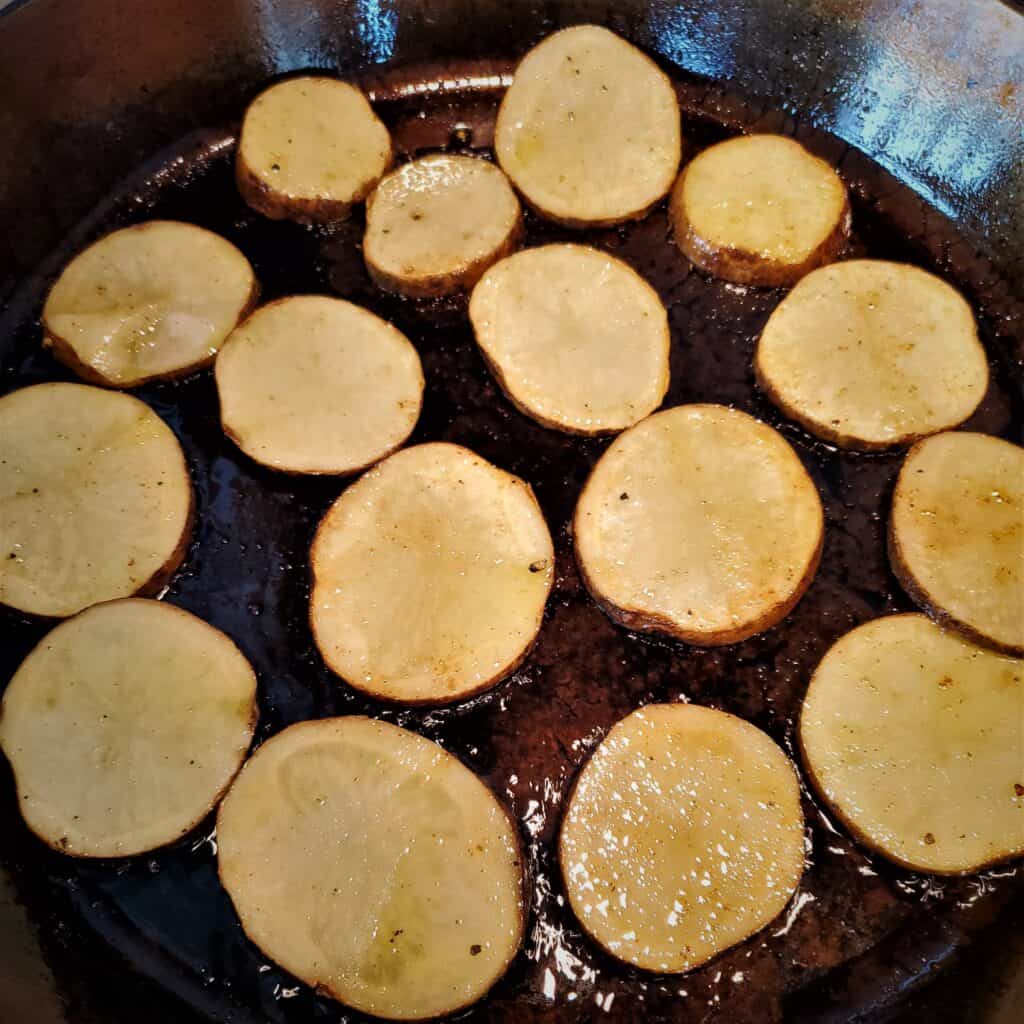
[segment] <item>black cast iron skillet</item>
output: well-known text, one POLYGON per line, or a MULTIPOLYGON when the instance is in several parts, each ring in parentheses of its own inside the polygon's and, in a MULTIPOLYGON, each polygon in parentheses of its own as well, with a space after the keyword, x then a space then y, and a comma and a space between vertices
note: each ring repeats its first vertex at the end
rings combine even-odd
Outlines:
MULTIPOLYGON (((538 646, 519 673, 488 695, 444 711, 395 711, 365 700, 334 679, 316 655, 306 624, 306 555, 313 528, 343 482, 279 477, 252 464, 221 435, 210 374, 138 392, 176 429, 189 458, 200 509, 195 540, 166 597, 211 621, 236 639, 261 675, 259 740, 297 719, 355 712, 381 715, 435 738, 488 780, 517 817, 530 852, 531 917, 525 949, 488 999, 464 1016, 472 1021, 807 1021, 996 1019, 1001 990, 1013 985, 1012 935, 1020 933, 1024 881, 1013 866, 944 882, 890 867, 860 851, 806 792, 809 867, 789 912, 761 935, 683 978, 647 976, 614 963, 582 937, 562 899, 552 848, 561 802, 580 764, 611 724, 642 703, 687 697, 746 716, 792 750, 793 719, 811 670, 832 641, 860 621, 910 607, 884 561, 883 524, 900 455, 839 454, 783 421, 754 387, 749 361, 758 331, 782 292, 733 288, 695 273, 668 241, 664 209, 621 230, 571 233, 529 218, 528 243, 580 237, 629 261, 657 287, 670 311, 673 335, 671 405, 694 400, 734 403, 779 427, 793 442, 823 494, 828 530, 821 571, 797 610, 776 629, 728 649, 704 650, 648 641, 614 628, 587 597, 576 574, 566 527, 579 487, 607 441, 573 439, 544 430, 516 413, 495 388, 474 349, 460 304, 413 304, 385 298, 370 285, 361 264, 359 218, 328 231, 266 221, 240 203, 231 177, 232 133, 246 101, 273 75, 308 67, 356 76, 371 93, 403 156, 447 146, 487 152, 497 100, 516 54, 557 26, 586 19, 606 23, 659 57, 677 82, 689 150, 744 129, 788 132, 837 165, 853 191, 855 234, 848 253, 908 260, 931 268, 964 289, 975 306, 993 366, 993 387, 968 427, 1022 440, 1022 232, 1018 189, 1024 163, 1016 123, 1021 21, 1006 8, 986 4, 981 26, 952 16, 913 27, 901 2, 739 3, 727 13, 707 3, 408 3, 368 0, 347 4, 157 2, 33 0, 0 21, 0 178, 3 390, 67 375, 38 346, 37 310, 50 280, 74 251, 106 230, 154 215, 196 221, 230 237, 252 259, 267 299, 302 291, 332 291, 365 304, 400 325, 421 352, 429 386, 415 440, 458 441, 533 483, 556 540, 558 578, 538 646), (931 998, 924 983, 943 973, 931 998)), ((336 1021, 361 1019, 294 982, 247 942, 216 878, 212 821, 175 847, 128 861, 76 862, 46 850, 23 828, 6 768, 0 789, 0 1023, 58 1019, 57 990, 71 1021, 336 1021), (10 890, 23 901, 50 966, 37 962, 10 890)), ((46 628, 12 613, 1 613, 0 686, 46 628)))

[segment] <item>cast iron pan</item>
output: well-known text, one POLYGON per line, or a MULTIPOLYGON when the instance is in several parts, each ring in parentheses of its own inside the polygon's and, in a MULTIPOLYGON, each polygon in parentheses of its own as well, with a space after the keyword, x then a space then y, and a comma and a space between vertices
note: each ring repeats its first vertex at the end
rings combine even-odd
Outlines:
MULTIPOLYGON (((1024 890, 1014 865, 962 879, 940 880, 895 868, 861 851, 805 788, 807 871, 787 912, 758 936, 683 977, 645 975, 612 961, 582 935, 564 901, 553 848, 563 800, 580 765, 614 722, 644 703, 685 699, 737 713, 767 731, 792 754, 794 719, 811 671, 831 642, 862 621, 913 607, 888 570, 883 540, 887 508, 901 456, 838 453, 785 421, 755 388, 750 361, 758 332, 783 292, 735 287, 696 273, 670 243, 663 204, 642 222, 615 230, 570 232, 527 217, 527 245, 572 238, 598 246, 629 262, 657 288, 669 310, 673 334, 672 382, 665 406, 695 401, 728 403, 767 420, 792 442, 822 493, 828 526, 821 568, 807 595, 780 627, 730 648, 702 649, 644 639, 612 626, 583 591, 566 527, 584 479, 609 441, 572 438, 543 429, 517 413, 497 389, 474 348, 462 303, 418 304, 387 298, 370 285, 360 260, 361 214, 334 229, 310 229, 264 219, 245 208, 232 183, 232 125, 198 132, 157 156, 115 190, 22 285, 0 320, 4 390, 68 376, 39 345, 38 311, 50 281, 76 249, 111 229, 155 216, 193 221, 227 236, 253 261, 266 300, 301 292, 333 292, 367 306, 405 330, 422 355, 427 383, 423 415, 411 442, 447 439, 470 448, 532 483, 557 543, 557 578, 538 644, 519 672, 487 695, 444 710, 395 710, 365 699, 331 676, 314 648, 307 624, 307 553, 314 527, 345 482, 275 475, 245 458, 221 433, 212 374, 138 391, 171 425, 185 448, 197 493, 198 517, 193 544, 164 598, 198 614, 233 637, 260 674, 260 741, 296 720, 363 712, 409 727, 439 742, 485 779, 512 810, 529 851, 530 913, 525 947, 488 998, 459 1018, 470 1022, 881 1020, 1024 890)), ((44 932, 94 933, 204 1018, 236 1024, 363 1021, 295 981, 248 943, 217 879, 212 818, 184 841, 147 857, 101 862, 74 861, 47 850, 21 824, 8 770, 0 770, 0 816, 30 909, 44 932)), ((689 152, 743 129, 788 132, 837 166, 853 192, 854 234, 848 254, 904 260, 927 267, 963 289, 974 304, 993 369, 990 391, 967 427, 1020 441, 1024 410, 1018 375, 1021 303, 946 220, 864 156, 834 138, 708 83, 677 77, 689 152)), ((363 78, 403 157, 445 147, 489 154, 495 109, 510 62, 479 61, 404 68, 363 78)), ((0 680, 6 680, 47 627, 5 610, 1 615, 0 680)))

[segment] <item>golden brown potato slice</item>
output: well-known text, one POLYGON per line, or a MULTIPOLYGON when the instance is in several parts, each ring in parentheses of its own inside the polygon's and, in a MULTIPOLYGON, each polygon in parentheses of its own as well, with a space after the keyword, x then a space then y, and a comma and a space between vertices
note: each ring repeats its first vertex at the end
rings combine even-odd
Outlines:
POLYGON ((324 517, 312 545, 311 623, 316 642, 329 667, 354 687, 381 698, 404 702, 448 703, 489 688, 516 668, 536 639, 553 576, 553 546, 544 518, 529 486, 461 446, 433 442, 409 448, 380 463, 345 491, 324 517))
POLYGON ((676 242, 685 255, 701 269, 732 282, 768 286, 792 285, 811 270, 834 260, 848 240, 851 216, 845 187, 833 168, 788 137, 761 133, 727 140, 702 151, 685 167, 673 191, 670 212, 676 242))
POLYGON ((412 431, 420 413, 424 380, 417 351, 400 331, 365 309, 340 299, 318 296, 296 296, 262 306, 232 333, 216 361, 215 372, 224 430, 250 457, 272 468, 294 473, 339 474, 362 470, 402 445, 412 431))
POLYGON ((329 77, 305 76, 284 80, 269 87, 250 104, 243 120, 236 159, 236 179, 241 196, 252 208, 272 219, 290 219, 306 223, 329 222, 345 218, 353 204, 366 198, 389 167, 392 155, 390 135, 362 92, 353 85, 329 77))
POLYGON ((216 804, 245 758, 256 720, 256 678, 247 660, 224 634, 179 608, 151 600, 127 599, 97 605, 55 627, 24 660, 4 693, 0 723, 0 744, 14 771, 21 812, 32 831, 53 848, 80 857, 130 856, 178 840, 200 822, 216 804))
POLYGON ((956 426, 973 414, 988 386, 988 366, 969 305, 957 291, 929 273, 909 265, 873 260, 851 260, 816 270, 801 281, 771 314, 759 341, 754 362, 758 382, 779 408, 815 435, 842 447, 875 450, 907 444, 915 439, 956 426))
POLYGON ((78 384, 48 383, 21 389, 0 399, 0 603, 33 615, 67 617, 95 603, 159 589, 183 559, 191 531, 192 487, 182 450, 172 431, 145 403, 127 395, 78 384))
POLYGON ((648 415, 661 403, 669 383, 669 329, 667 313, 654 289, 626 264, 602 252, 583 246, 562 244, 529 249, 501 261, 486 273, 472 293, 469 314, 478 344, 498 382, 517 408, 546 426, 573 433, 598 434, 620 431, 648 415))
POLYGON ((645 706, 614 726, 580 773, 563 819, 559 849, 561 868, 570 903, 584 930, 611 955, 647 971, 678 973, 692 969, 757 932, 781 913, 798 885, 804 866, 804 832, 798 780, 792 763, 770 737, 740 718, 700 706, 679 704, 645 706))
POLYGON ((248 762, 221 806, 217 828, 220 875, 250 939, 282 967, 311 986, 361 1012, 390 1019, 421 1020, 453 1012, 480 999, 504 972, 521 944, 524 925, 521 854, 517 834, 504 808, 473 773, 435 743, 395 726, 358 716, 298 723, 266 742, 248 762))
POLYGON ((882 617, 852 630, 833 645, 816 669, 803 705, 799 734, 805 762, 818 791, 843 823, 865 844, 899 864, 917 870, 946 874, 966 873, 1024 853, 1024 662, 987 651, 941 629, 921 614, 882 617))
POLYGON ((259 286, 245 256, 224 238, 191 224, 169 221, 150 221, 113 232, 81 252, 64 269, 48 295, 43 312, 44 344, 52 347, 55 355, 87 382, 127 389, 151 380, 179 377, 210 364, 225 337, 256 302, 259 286))
POLYGON ((678 407, 651 416, 617 438, 597 463, 581 495, 574 517, 575 551, 583 578, 596 600, 614 620, 631 629, 664 633, 690 643, 709 646, 733 643, 770 628, 787 615, 810 584, 820 559, 824 526, 820 497, 795 452, 775 430, 742 412, 721 406, 697 404, 678 407))
POLYGON ((1018 656, 1024 656, 1024 449, 1003 440, 979 433, 944 433, 920 442, 908 454, 897 481, 889 527, 889 555, 893 570, 908 593, 926 611, 982 644, 1018 656))
POLYGON ((519 64, 498 112, 494 147, 501 166, 531 206, 547 218, 571 227, 606 226, 641 217, 669 191, 678 169, 681 152, 680 112, 672 83, 650 59, 616 34, 595 25, 580 25, 554 33, 531 50, 519 64))
POLYGON ((433 154, 406 164, 386 176, 367 202, 367 224, 363 252, 370 275, 383 289, 414 297, 438 296, 470 288, 491 264, 513 250, 521 232, 521 213, 518 201, 502 170, 482 158, 448 154, 433 154))

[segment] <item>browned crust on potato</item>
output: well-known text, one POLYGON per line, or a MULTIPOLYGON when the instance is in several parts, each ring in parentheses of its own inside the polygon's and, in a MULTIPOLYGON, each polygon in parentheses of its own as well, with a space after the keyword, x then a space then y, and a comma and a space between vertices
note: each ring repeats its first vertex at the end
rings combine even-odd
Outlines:
POLYGON ((852 216, 848 193, 844 190, 844 204, 835 226, 806 259, 799 263, 789 264, 736 247, 715 247, 696 233, 688 217, 683 199, 683 191, 689 165, 680 175, 673 189, 669 204, 669 213, 673 236, 677 246, 692 263, 708 274, 734 283, 765 287, 787 287, 793 285, 812 270, 836 260, 847 244, 850 232, 852 216))
POLYGON ((953 630, 972 642, 999 653, 1024 659, 1024 646, 1004 642, 983 632, 973 624, 956 617, 935 601, 921 582, 917 580, 904 556, 895 525, 894 511, 903 480, 903 467, 896 482, 887 529, 887 552, 892 571, 903 589, 919 608, 940 626, 953 630))
MULTIPOLYGON (((658 633, 694 646, 711 647, 731 645, 764 632, 781 622, 793 609, 804 595, 815 577, 822 556, 825 533, 823 511, 819 524, 819 532, 814 552, 804 573, 789 595, 752 621, 732 628, 710 631, 688 628, 664 616, 641 609, 620 607, 605 596, 587 571, 576 542, 578 520, 584 497, 597 468, 596 464, 579 496, 572 520, 573 551, 582 581, 598 606, 613 622, 629 630, 645 633, 658 633)), ((817 490, 802 464, 801 470, 817 496, 817 490)))
MULTIPOLYGON (((515 396, 509 386, 504 372, 480 341, 470 304, 469 316, 477 347, 486 365, 507 399, 521 414, 549 429, 575 436, 605 436, 616 435, 657 411, 663 401, 671 382, 671 371, 668 364, 671 345, 671 330, 666 320, 666 328, 664 334, 664 346, 666 362, 666 371, 663 386, 658 400, 650 410, 635 418, 633 422, 620 427, 586 429, 565 424, 541 415, 528 407, 515 396)), ((660 297, 648 282, 627 265, 622 265, 633 272, 639 281, 657 298, 659 305, 663 306, 660 297)))
MULTIPOLYGON (((79 358, 71 343, 53 330, 47 323, 45 305, 41 321, 43 329, 43 346, 49 348, 57 360, 70 369, 81 379, 91 384, 114 390, 128 390, 153 382, 180 379, 206 368, 214 363, 216 352, 189 364, 161 373, 146 375, 127 381, 114 381, 79 358)), ((235 326, 248 316, 256 307, 260 293, 260 285, 253 271, 249 294, 236 315, 235 326)), ((168 221, 150 221, 134 226, 133 230, 142 231, 154 224, 164 224, 168 221)), ((218 239, 232 246, 249 263, 240 250, 221 236, 217 235, 218 239)), ((187 224, 189 228, 214 234, 197 225, 187 224)))
MULTIPOLYGON (((511 964, 522 948, 525 940, 528 904, 530 892, 530 867, 524 855, 524 847, 517 820, 490 784, 456 757, 490 793, 508 822, 515 847, 515 855, 520 877, 519 918, 519 938, 504 964, 496 974, 488 989, 476 998, 442 1014, 401 1018, 410 1021, 431 1021, 445 1019, 483 1001, 490 990, 507 972, 511 964)), ((286 965, 280 965, 312 988, 316 993, 375 1019, 388 1020, 394 1019, 376 1015, 365 1009, 358 1009, 345 1002, 344 998, 332 988, 329 982, 303 979, 286 965)), ((217 878, 229 898, 247 938, 270 959, 275 962, 273 957, 250 936, 243 918, 236 905, 223 875, 222 862, 217 858, 217 878)), ((321 724, 325 719, 300 721, 287 727, 283 731, 321 724)), ((222 800, 217 809, 216 829, 220 831, 222 800)), ((264 742, 270 742, 282 733, 277 733, 264 742)), ((372 720, 371 716, 345 716, 350 717, 362 717, 372 720)))
MULTIPOLYGON (((410 277, 389 273, 374 261, 370 246, 365 244, 365 235, 363 248, 364 260, 370 277, 381 290, 410 298, 425 299, 469 292, 489 268, 518 249, 524 237, 524 228, 521 208, 517 210, 516 219, 510 232, 500 246, 491 252, 448 273, 410 277)), ((368 200, 367 209, 368 217, 374 201, 375 193, 368 200)))
MULTIPOLYGON (((806 694, 798 717, 796 733, 797 747, 808 778, 819 798, 840 823, 860 845, 889 861, 910 870, 947 877, 959 877, 972 874, 983 869, 1001 864, 1020 856, 1024 848, 1008 852, 964 869, 955 870, 939 869, 902 858, 885 849, 860 829, 854 821, 847 816, 844 809, 830 799, 823 784, 816 774, 804 743, 803 719, 806 700, 806 694)), ((814 685, 817 667, 811 678, 807 694, 814 685)), ((843 636, 846 637, 868 623, 864 623, 843 636)), ((918 613, 901 613, 901 615, 915 615, 918 613)))
MULTIPOLYGON (((405 436, 381 454, 361 465, 340 470, 332 468, 324 468, 296 470, 276 465, 256 455, 245 446, 242 436, 238 432, 231 429, 224 419, 222 402, 220 405, 219 420, 223 432, 239 449, 245 456, 261 466, 284 475, 296 477, 313 476, 333 476, 342 477, 351 476, 365 471, 399 450, 407 441, 415 429, 422 411, 423 396, 425 385, 422 363, 417 352, 420 369, 420 390, 417 414, 405 436)), ((214 377, 219 399, 221 386, 217 371, 218 367, 216 360, 224 349, 228 347, 232 339, 230 334, 214 357, 214 377)), ((297 296, 286 296, 274 300, 261 306, 260 310, 288 301, 297 296)), ((390 322, 386 321, 391 328, 398 330, 390 322)), ((244 326, 244 321, 239 321, 238 327, 244 326)), ((323 297, 337 299, 336 295, 323 297)), ((256 311, 250 309, 247 316, 256 311)))
MULTIPOLYGON (((571 897, 565 858, 564 835, 566 819, 584 769, 596 752, 596 746, 579 769, 564 801, 559 825, 556 857, 566 897, 575 919, 587 937, 615 960, 637 970, 652 974, 682 975, 710 963, 766 929, 772 922, 768 922, 750 931, 745 935, 719 950, 676 971, 671 972, 652 970, 637 964, 607 947, 588 928, 586 923, 576 913, 571 897)), ((787 755, 794 778, 794 784, 799 795, 799 777, 796 766, 787 755)), ((802 826, 806 829, 806 819, 800 806, 802 826)), ((807 869, 806 856, 802 875, 807 869)), ((602 738, 601 743, 607 736, 610 728, 602 738)), ((612 728, 625 718, 613 723, 612 728)), ((783 910, 773 920, 782 916, 783 910)), ((643 705, 630 714, 648 705, 643 705)))
MULTIPOLYGON (((367 198, 394 161, 394 147, 388 132, 389 149, 381 175, 370 177, 360 184, 350 198, 343 200, 325 196, 306 197, 294 196, 276 190, 250 166, 245 159, 243 146, 246 126, 245 122, 249 112, 247 107, 236 147, 235 177, 238 190, 246 204, 262 215, 274 220, 288 219, 309 225, 339 222, 347 218, 353 206, 367 198)), ((301 77, 331 81, 342 81, 328 76, 309 75, 301 77)), ((250 107, 266 92, 274 88, 278 81, 265 89, 250 103, 250 107)))
MULTIPOLYGON (((460 691, 452 695, 433 698, 398 698, 380 691, 362 681, 356 682, 346 677, 341 670, 331 663, 330 656, 320 642, 313 612, 313 598, 318 582, 315 556, 320 538, 339 496, 321 518, 311 542, 309 561, 311 585, 308 618, 315 645, 328 669, 353 689, 393 707, 443 707, 474 698, 492 689, 515 672, 528 657, 538 640, 554 580, 555 554, 552 555, 551 573, 544 602, 537 617, 533 636, 516 658, 471 689, 460 691)), ((532 487, 526 481, 493 465, 526 492, 542 520, 547 523, 532 487)), ((483 458, 462 446, 446 442, 430 442, 434 444, 444 444, 468 453, 479 459, 483 458)))
MULTIPOLYGON (((252 708, 248 725, 248 743, 234 770, 219 788, 205 809, 175 836, 155 846, 149 846, 112 855, 69 849, 66 835, 61 839, 54 839, 42 833, 22 815, 22 820, 31 833, 48 847, 61 854, 81 860, 101 861, 125 858, 159 850, 172 846, 199 826, 206 817, 217 808, 246 762, 259 717, 257 676, 251 664, 231 637, 197 616, 177 606, 160 602, 163 606, 187 615, 225 638, 238 652, 250 669, 253 679, 252 708)), ((125 598, 118 598, 91 605, 72 616, 63 619, 33 647, 22 663, 38 649, 48 642, 53 632, 86 612, 105 605, 138 600, 150 600, 139 593, 125 598)), ((14 763, 8 757, 8 762, 14 779, 16 792, 22 793, 14 763)), ((3 714, 3 705, 0 701, 0 719, 3 714)))

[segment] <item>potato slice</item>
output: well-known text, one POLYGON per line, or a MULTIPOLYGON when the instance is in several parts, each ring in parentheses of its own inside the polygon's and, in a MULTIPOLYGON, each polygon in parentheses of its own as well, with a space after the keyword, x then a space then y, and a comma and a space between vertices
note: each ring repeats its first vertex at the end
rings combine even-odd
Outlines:
POLYGON ((4 694, 0 719, 0 745, 13 767, 21 811, 32 831, 53 848, 80 857, 130 856, 173 842, 196 826, 218 801, 245 758, 256 720, 256 679, 251 666, 227 636, 187 612, 155 600, 128 599, 99 604, 56 626, 23 661, 4 694))
POLYGON ((248 762, 221 807, 217 827, 220 875, 250 939, 285 969, 320 992, 367 1014, 401 1020, 419 1020, 453 1012, 478 1000, 504 972, 521 944, 524 926, 520 841, 507 813, 487 787, 459 761, 431 741, 393 725, 357 716, 299 723, 267 741, 248 762))
POLYGON ((620 431, 648 415, 660 404, 668 388, 670 335, 667 314, 655 290, 626 264, 602 252, 583 246, 562 244, 530 249, 501 261, 486 273, 472 293, 469 313, 477 341, 488 364, 507 396, 520 410, 546 426, 573 433, 596 434, 620 431))
POLYGON ((78 384, 48 383, 17 390, 0 399, 0 603, 37 616, 68 617, 95 603, 159 589, 182 561, 191 532, 192 487, 182 450, 170 428, 145 404, 131 396, 78 384))
POLYGON ((377 117, 363 93, 353 85, 329 77, 305 76, 280 81, 262 92, 247 108, 241 130, 236 159, 236 181, 242 197, 250 207, 272 219, 290 219, 306 223, 330 222, 345 218, 353 204, 366 198, 391 164, 392 149, 389 131, 377 117))
POLYGON ((215 372, 224 431, 252 458, 272 468, 294 473, 342 474, 362 470, 399 447, 413 431, 421 409, 424 379, 417 351, 400 331, 364 308, 336 298, 298 295, 263 306, 232 333, 216 361, 215 372))
POLYGON ((585 931, 613 957, 649 971, 680 973, 696 967, 762 929, 782 911, 799 884, 804 864, 804 832, 798 780, 792 763, 770 737, 740 718, 702 706, 665 704, 643 707, 614 726, 579 775, 562 823, 559 848, 561 869, 570 904, 585 931))
POLYGON ((893 570, 908 594, 926 611, 980 643, 1017 656, 1024 656, 1024 449, 1001 439, 978 433, 944 433, 918 443, 908 454, 897 480, 889 526, 889 555, 893 570))
POLYGON ((433 442, 400 451, 365 474, 338 499, 325 516, 312 543, 311 622, 315 640, 328 666, 355 688, 384 699, 405 702, 448 703, 489 688, 517 668, 536 638, 553 577, 553 546, 544 518, 529 486, 461 446, 433 442))
POLYGON ((771 314, 756 349, 755 369, 760 386, 783 412, 820 438, 848 448, 876 450, 907 444, 918 438, 956 426, 973 414, 988 386, 988 366, 969 305, 957 291, 933 275, 909 265, 873 260, 851 260, 816 270, 801 281, 771 314))
POLYGON ((681 157, 680 111, 672 82, 648 57, 614 33, 594 25, 581 25, 553 33, 530 51, 519 64, 498 112, 494 147, 501 166, 532 207, 546 217, 570 227, 609 226, 642 216, 671 189, 681 157))
POLYGON ((210 364, 224 339, 256 302, 259 286, 245 256, 227 240, 195 225, 169 221, 149 221, 113 232, 85 249, 67 265, 50 291, 43 309, 44 344, 53 348, 55 356, 86 381, 112 387, 131 388, 152 380, 180 377, 210 364))
POLYGON ((766 133, 727 140, 702 151, 685 167, 673 191, 669 212, 677 245, 690 260, 706 272, 733 282, 766 286, 792 285, 811 270, 834 260, 849 238, 851 215, 845 186, 833 168, 790 138, 766 133))
POLYGON ((743 412, 717 405, 696 404, 678 407, 654 415, 619 436, 599 460, 583 490, 574 517, 575 551, 583 578, 596 600, 614 620, 633 630, 661 632, 693 644, 712 646, 733 643, 770 628, 790 612, 811 582, 819 562, 824 532, 821 499, 795 452, 778 432, 743 412))
POLYGON ((370 275, 381 288, 416 298, 448 294, 470 288, 491 264, 513 250, 523 228, 519 201, 501 170, 483 158, 446 154, 433 154, 403 165, 386 177, 368 199, 363 252, 370 275))
POLYGON ((831 647, 815 671, 802 707, 799 734, 803 755, 816 789, 843 823, 866 845, 906 868, 944 874, 966 873, 1024 853, 1024 662, 984 650, 941 628, 921 614, 903 614, 874 619, 845 635, 831 647))

